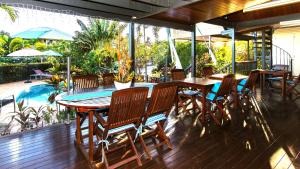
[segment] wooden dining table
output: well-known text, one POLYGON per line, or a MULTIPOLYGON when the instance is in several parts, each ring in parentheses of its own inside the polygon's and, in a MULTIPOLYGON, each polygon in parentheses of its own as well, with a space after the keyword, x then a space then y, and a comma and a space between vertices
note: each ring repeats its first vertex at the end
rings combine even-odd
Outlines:
POLYGON ((288 75, 291 75, 291 72, 286 70, 262 70, 261 68, 260 73, 260 88, 262 93, 264 92, 265 84, 265 76, 268 75, 274 76, 276 77, 280 77, 282 78, 281 83, 281 95, 284 101, 286 99, 287 93, 286 95, 287 86, 286 82, 287 82, 288 75))
MULTIPOLYGON (((68 109, 74 108, 72 109, 80 110, 79 113, 88 112, 88 151, 86 151, 84 143, 82 143, 80 135, 81 126, 80 125, 80 116, 76 115, 76 134, 75 143, 80 150, 82 152, 86 159, 88 159, 91 164, 93 164, 95 160, 94 155, 94 127, 94 114, 96 109, 106 108, 110 108, 111 97, 113 92, 118 89, 113 88, 109 88, 105 89, 100 87, 86 91, 82 91, 69 94, 69 95, 65 92, 61 94, 56 97, 56 103, 59 105, 64 106, 68 109)), ((134 83, 133 87, 149 87, 148 97, 150 98, 154 84, 155 83, 134 83)))
MULTIPOLYGON (((234 79, 235 79, 233 85, 233 107, 236 108, 238 107, 238 94, 237 87, 240 82, 241 81, 248 78, 248 76, 240 74, 235 74, 234 79)), ((218 80, 223 80, 223 78, 228 74, 214 74, 208 77, 211 79, 218 80)))

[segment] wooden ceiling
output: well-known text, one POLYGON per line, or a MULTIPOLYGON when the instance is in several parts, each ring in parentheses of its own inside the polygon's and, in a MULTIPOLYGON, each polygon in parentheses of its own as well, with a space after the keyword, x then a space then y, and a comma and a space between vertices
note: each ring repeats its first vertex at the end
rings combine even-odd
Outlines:
POLYGON ((242 10, 246 7, 247 7, 265 2, 270 1, 268 0, 201 0, 203 1, 193 3, 185 6, 173 9, 170 9, 164 12, 151 16, 151 18, 156 19, 170 21, 185 24, 194 24, 196 23, 205 21, 216 18, 236 12, 242 10))
POLYGON ((280 16, 284 16, 292 14, 300 13, 300 2, 294 4, 276 7, 253 11, 244 13, 245 12, 241 11, 226 16, 226 20, 232 22, 241 22, 245 21, 262 19, 272 17, 280 16))

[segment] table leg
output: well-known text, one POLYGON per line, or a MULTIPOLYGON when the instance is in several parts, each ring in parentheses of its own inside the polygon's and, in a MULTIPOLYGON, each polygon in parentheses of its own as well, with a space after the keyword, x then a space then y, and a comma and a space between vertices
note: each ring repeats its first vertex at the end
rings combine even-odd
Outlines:
POLYGON ((283 73, 282 87, 282 95, 284 101, 286 98, 286 88, 287 74, 285 73, 283 73))
POLYGON ((262 94, 263 92, 263 81, 262 83, 263 79, 263 74, 260 74, 260 89, 262 94))
POLYGON ((207 112, 207 108, 206 101, 207 92, 205 88, 204 91, 202 88, 201 92, 202 90, 202 100, 201 98, 202 106, 202 114, 200 117, 199 115, 200 121, 202 124, 205 120, 205 116, 207 112))
POLYGON ((237 90, 238 82, 236 79, 233 84, 233 98, 234 96, 233 101, 233 107, 235 110, 238 106, 237 107, 238 103, 238 91, 237 90))
POLYGON ((80 117, 77 113, 76 115, 76 144, 79 145, 81 144, 81 130, 80 121, 80 117))
POLYGON ((176 93, 175 104, 175 115, 178 116, 179 115, 178 108, 178 89, 176 93))
POLYGON ((94 155, 94 144, 93 140, 94 126, 93 119, 94 111, 89 111, 88 115, 89 113, 89 159, 90 161, 94 161, 93 157, 94 155))

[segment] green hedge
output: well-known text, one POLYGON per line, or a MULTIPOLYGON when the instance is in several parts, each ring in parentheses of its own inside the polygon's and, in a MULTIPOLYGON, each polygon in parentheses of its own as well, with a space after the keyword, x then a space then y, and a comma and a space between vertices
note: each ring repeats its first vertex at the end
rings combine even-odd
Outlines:
POLYGON ((0 84, 5 83, 11 82, 20 81, 28 79, 31 74, 34 74, 33 69, 39 69, 44 71, 45 70, 51 67, 51 64, 49 63, 36 63, 32 64, 28 64, 28 68, 26 64, 22 64, 6 65, 0 65, 0 84))

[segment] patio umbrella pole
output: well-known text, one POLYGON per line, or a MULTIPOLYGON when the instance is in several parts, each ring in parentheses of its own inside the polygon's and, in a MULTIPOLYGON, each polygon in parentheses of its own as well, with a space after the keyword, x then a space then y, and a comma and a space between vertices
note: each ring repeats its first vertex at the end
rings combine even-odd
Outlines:
MULTIPOLYGON (((27 74, 28 76, 29 72, 28 65, 29 67, 28 60, 28 55, 26 58, 26 64, 27 74)), ((26 79, 24 83, 31 83, 33 82, 29 79, 27 79, 27 81, 26 79)), ((29 75, 29 77, 30 77, 30 76, 29 75)))
MULTIPOLYGON (((67 93, 69 96, 70 92, 70 64, 71 60, 70 57, 67 57, 67 93)), ((67 108, 67 121, 64 123, 68 124, 72 123, 70 121, 70 110, 71 109, 67 108)))

